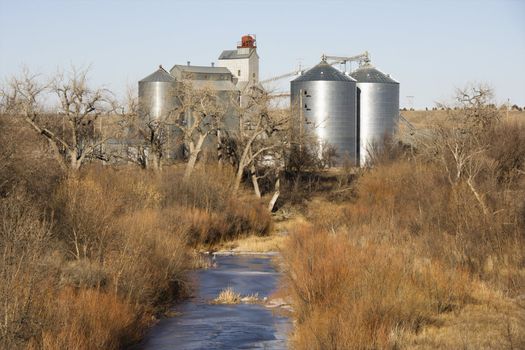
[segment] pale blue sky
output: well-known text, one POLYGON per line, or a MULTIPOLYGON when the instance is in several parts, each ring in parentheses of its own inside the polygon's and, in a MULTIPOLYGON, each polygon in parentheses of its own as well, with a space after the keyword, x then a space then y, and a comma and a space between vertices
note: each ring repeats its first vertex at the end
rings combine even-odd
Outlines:
MULTIPOLYGON (((233 49, 243 33, 256 33, 262 79, 295 69, 301 59, 303 65, 310 66, 318 62, 322 53, 334 55, 352 55, 368 50, 375 65, 401 82, 401 106, 407 106, 407 95, 415 96, 414 105, 418 107, 433 106, 434 101, 444 101, 452 95, 455 88, 473 81, 489 83, 495 90, 498 103, 510 98, 512 102, 525 107, 525 0, 473 1, 254 1, 146 1, 52 0, 46 1, 0 0, 0 79, 19 71, 22 64, 45 74, 51 74, 59 67, 73 65, 92 65, 91 80, 94 84, 102 84, 118 92, 124 91, 127 83, 133 84, 156 69, 160 63, 169 68, 174 64, 184 64, 189 60, 196 65, 209 65, 225 49, 233 49)), ((286 89, 289 85, 283 81, 279 88, 286 89)))

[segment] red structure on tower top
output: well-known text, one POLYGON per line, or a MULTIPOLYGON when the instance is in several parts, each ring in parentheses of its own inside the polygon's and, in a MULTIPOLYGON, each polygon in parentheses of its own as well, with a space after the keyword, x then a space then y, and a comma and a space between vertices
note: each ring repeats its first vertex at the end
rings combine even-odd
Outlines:
POLYGON ((256 42, 255 35, 249 34, 242 36, 241 41, 238 45, 237 48, 256 48, 256 42))

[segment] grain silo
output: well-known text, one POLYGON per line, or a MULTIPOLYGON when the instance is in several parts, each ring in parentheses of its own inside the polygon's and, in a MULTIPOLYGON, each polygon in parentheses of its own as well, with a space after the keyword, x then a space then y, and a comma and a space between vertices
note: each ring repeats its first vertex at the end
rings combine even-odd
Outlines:
POLYGON ((138 85, 139 105, 140 116, 149 120, 165 118, 175 107, 175 79, 165 70, 159 65, 159 69, 150 75, 139 81, 138 85))
POLYGON ((348 160, 353 163, 358 162, 358 145, 357 141, 358 133, 356 113, 356 80, 342 73, 327 63, 324 58, 320 63, 291 82, 291 102, 293 108, 298 108, 299 116, 306 128, 312 130, 319 140, 327 143, 335 148, 338 163, 348 160))
POLYGON ((181 159, 183 154, 183 149, 181 141, 181 132, 173 123, 173 118, 177 108, 176 97, 176 81, 171 74, 166 71, 161 65, 159 69, 150 75, 139 81, 138 85, 139 107, 139 114, 143 121, 147 123, 156 120, 167 124, 163 135, 166 137, 165 144, 166 149, 164 152, 167 159, 181 159))
POLYGON ((375 147, 379 147, 386 137, 392 136, 395 132, 397 127, 399 116, 399 83, 386 74, 373 67, 368 61, 350 75, 357 81, 357 92, 358 100, 357 117, 359 121, 359 151, 360 165, 364 166, 369 159, 372 151, 375 147))

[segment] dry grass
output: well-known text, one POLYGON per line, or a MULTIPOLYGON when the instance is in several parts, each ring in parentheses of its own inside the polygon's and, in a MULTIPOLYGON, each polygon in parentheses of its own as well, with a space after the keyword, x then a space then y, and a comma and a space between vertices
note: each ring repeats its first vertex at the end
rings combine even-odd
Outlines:
POLYGON ((257 293, 252 294, 243 296, 235 291, 232 287, 227 287, 221 291, 217 297, 211 303, 218 304, 236 304, 245 303, 249 304, 258 303, 262 300, 257 293))
POLYGON ((297 322, 292 342, 294 347, 300 349, 318 349, 335 348, 350 349, 381 348, 448 349, 457 348, 478 349, 517 349, 523 347, 525 339, 525 318, 523 314, 525 305, 494 290, 491 286, 475 280, 466 270, 449 268, 438 260, 421 258, 423 252, 404 247, 363 241, 354 243, 341 233, 330 233, 305 227, 299 229, 292 236, 284 254, 286 270, 286 289, 291 296, 297 322))
POLYGON ((43 331, 41 339, 33 338, 30 344, 30 348, 53 349, 118 349, 126 345, 130 345, 139 338, 141 324, 145 323, 145 319, 136 319, 140 314, 130 305, 124 302, 115 295, 99 292, 95 290, 83 290, 76 292, 71 289, 64 289, 59 294, 56 300, 49 300, 47 306, 52 323, 52 327, 43 331))
POLYGON ((261 300, 258 293, 254 293, 254 294, 243 296, 241 300, 242 300, 242 302, 251 304, 255 303, 259 303, 261 300))
MULTIPOLYGON (((416 111, 401 111, 401 115, 402 115, 413 125, 418 128, 429 128, 437 122, 446 120, 447 115, 447 111, 443 110, 431 110, 427 111, 423 110, 418 110, 416 111)), ((503 121, 512 123, 516 122, 521 123, 525 123, 525 111, 509 111, 508 118, 505 112, 503 114, 503 121)))
POLYGON ((211 257, 212 256, 207 253, 203 253, 196 250, 192 250, 191 255, 191 265, 192 269, 208 269, 214 267, 214 264, 211 257))
POLYGON ((413 349, 449 349, 453 348, 472 349, 520 349, 525 347, 525 304, 512 300, 482 284, 478 284, 473 287, 472 292, 477 302, 467 305, 462 309, 455 313, 440 315, 436 320, 436 325, 427 327, 417 334, 405 332, 399 332, 396 336, 405 347, 413 349))
POLYGON ((220 304, 239 304, 241 301, 241 295, 235 291, 232 287, 228 287, 224 289, 219 293, 219 294, 213 301, 213 303, 220 304))
POLYGON ((276 219, 276 221, 273 226, 275 234, 281 235, 285 235, 294 230, 298 226, 305 224, 309 221, 299 212, 293 212, 288 214, 286 218, 280 218, 276 219))
POLYGON ((260 236, 252 235, 244 237, 222 244, 220 247, 221 250, 228 250, 240 252, 260 252, 258 253, 276 252, 281 250, 287 239, 287 236, 275 234, 267 236, 260 236))
POLYGON ((297 323, 293 340, 294 347, 304 349, 341 348, 345 349, 374 348, 386 348, 392 346, 391 332, 395 327, 415 332, 429 324, 433 324, 435 315, 459 309, 469 300, 468 290, 470 285, 468 274, 460 270, 445 269, 438 262, 416 263, 411 252, 402 252, 383 244, 354 245, 339 235, 309 228, 303 228, 294 233, 284 254, 285 264, 287 268, 286 285, 291 295, 297 323))

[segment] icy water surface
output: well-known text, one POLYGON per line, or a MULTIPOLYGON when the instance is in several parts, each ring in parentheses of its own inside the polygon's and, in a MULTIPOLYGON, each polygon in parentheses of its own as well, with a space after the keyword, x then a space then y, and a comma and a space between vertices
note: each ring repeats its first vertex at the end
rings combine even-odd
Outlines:
POLYGON ((152 350, 183 349, 287 349, 287 334, 291 329, 290 319, 259 304, 217 305, 209 304, 219 293, 223 289, 229 286, 242 295, 247 295, 258 293, 261 298, 270 295, 275 289, 279 275, 272 264, 270 257, 253 255, 238 255, 234 256, 216 256, 217 267, 212 269, 195 271, 196 286, 195 297, 175 307, 174 311, 182 313, 175 317, 163 319, 153 327, 138 348, 152 350))

